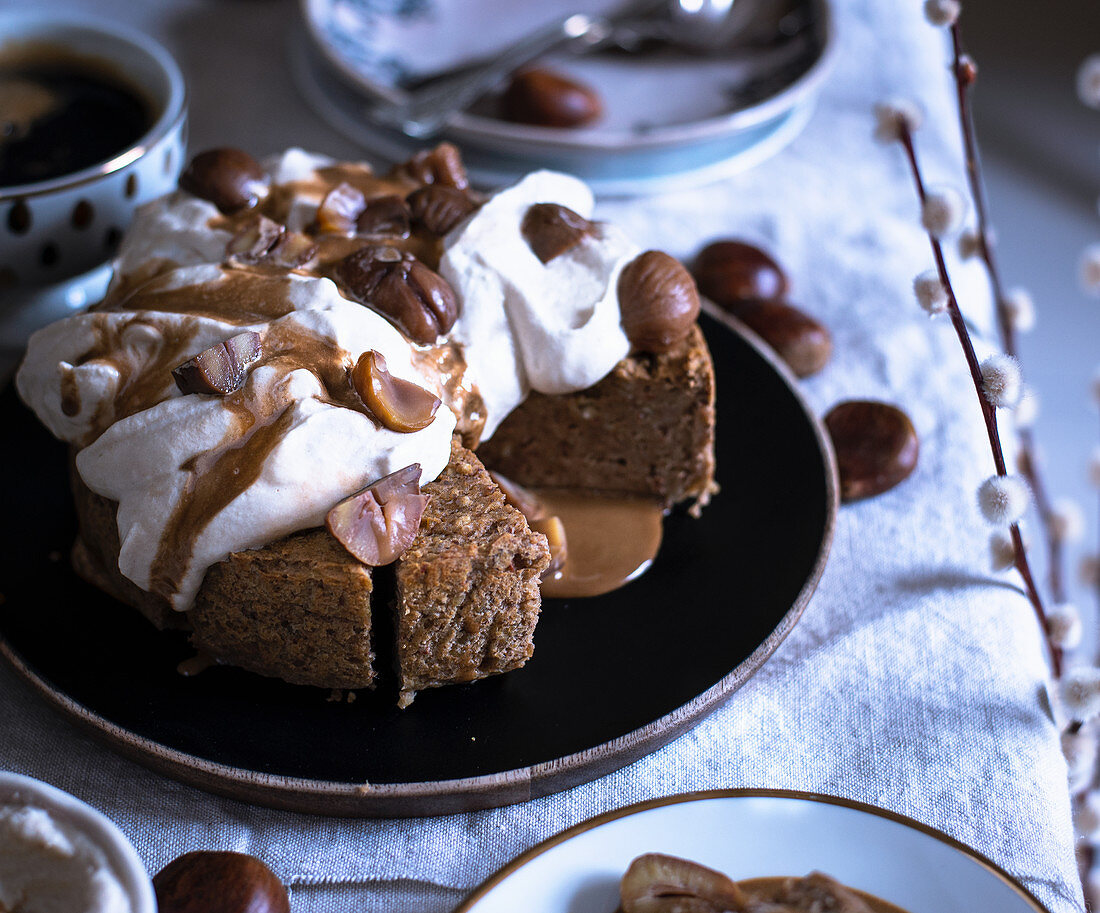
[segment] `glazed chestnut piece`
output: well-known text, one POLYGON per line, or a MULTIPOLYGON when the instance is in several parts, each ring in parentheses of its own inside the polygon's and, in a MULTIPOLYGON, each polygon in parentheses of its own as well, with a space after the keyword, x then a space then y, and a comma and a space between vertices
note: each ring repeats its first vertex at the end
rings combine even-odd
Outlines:
POLYGON ((824 423, 831 437, 836 455, 842 500, 848 502, 874 496, 890 490, 909 476, 917 465, 919 454, 919 440, 912 422, 903 411, 887 403, 872 401, 853 400, 839 403, 825 416, 824 423))
POLYGON ((727 308, 738 303, 751 300, 780 300, 787 294, 789 287, 788 278, 777 262, 760 248, 739 240, 719 240, 704 247, 696 258, 693 271, 700 293, 722 307, 727 308))
POLYGON ((211 202, 223 213, 229 214, 254 207, 267 195, 268 187, 265 172, 259 163, 248 153, 234 148, 219 148, 196 154, 179 178, 179 186, 186 191, 211 202))
POLYGON ((576 212, 558 204, 540 203, 529 207, 521 223, 521 233, 531 249, 542 263, 546 264, 561 254, 569 250, 594 233, 594 225, 576 212))
POLYGON ((621 880, 620 893, 623 913, 719 913, 746 910, 747 899, 736 883, 722 873, 685 859, 656 853, 648 853, 634 859, 621 880))
POLYGON ((260 860, 250 855, 232 852, 196 851, 180 856, 162 869, 153 879, 159 913, 290 913, 288 892, 271 870, 260 860))
POLYGON ((360 235, 385 235, 393 237, 406 237, 410 231, 411 216, 409 208, 405 200, 396 195, 388 195, 368 200, 358 217, 355 228, 360 235))
POLYGON ((461 190, 467 189, 469 185, 467 174, 457 147, 450 143, 444 142, 430 150, 423 150, 405 162, 395 167, 391 173, 393 177, 409 179, 420 185, 442 185, 461 190))
POLYGON ((415 342, 426 345, 434 343, 439 336, 448 332, 457 318, 458 306, 456 295, 446 280, 408 253, 389 247, 368 247, 353 253, 335 265, 334 276, 355 300, 372 307, 388 318, 415 342))
POLYGON ((412 221, 433 234, 441 236, 446 234, 467 216, 478 208, 476 203, 463 191, 442 185, 427 185, 409 194, 406 200, 412 221))
POLYGON ((619 278, 618 293, 623 330, 635 350, 657 354, 666 352, 686 338, 699 313, 700 304, 694 281, 684 266, 668 254, 652 250, 639 255, 624 268, 619 278))
POLYGON ((326 194, 317 209, 315 230, 319 234, 333 234, 350 235, 356 233, 357 221, 367 205, 364 194, 357 188, 345 182, 341 182, 326 194))
POLYGON ((254 264, 265 258, 280 239, 285 230, 284 226, 262 215, 258 215, 252 220, 243 225, 226 245, 226 260, 231 264, 254 264))
POLYGON ((421 465, 415 463, 380 479, 333 507, 326 516, 326 525, 331 534, 358 560, 370 566, 384 566, 396 560, 415 540, 429 497, 420 492, 421 465))
POLYGON ((595 121, 602 113, 602 105, 598 95, 590 87, 551 70, 535 68, 525 70, 515 74, 500 99, 501 116, 506 120, 519 123, 561 128, 578 127, 595 121))
POLYGON ((746 301, 727 308, 728 312, 738 318, 770 345, 798 377, 804 378, 819 372, 827 363, 832 353, 832 339, 829 330, 813 317, 794 306, 780 301, 746 301))
POLYGON ((172 374, 178 388, 184 394, 196 393, 222 395, 234 393, 242 387, 247 376, 249 367, 261 358, 262 352, 261 336, 256 332, 246 331, 207 349, 175 368, 172 374))
POLYGON ((431 423, 441 403, 440 399, 430 392, 414 383, 395 377, 389 373, 385 359, 381 353, 373 350, 362 354, 350 373, 351 383, 357 394, 373 415, 388 429, 402 433, 409 433, 421 430, 431 423))

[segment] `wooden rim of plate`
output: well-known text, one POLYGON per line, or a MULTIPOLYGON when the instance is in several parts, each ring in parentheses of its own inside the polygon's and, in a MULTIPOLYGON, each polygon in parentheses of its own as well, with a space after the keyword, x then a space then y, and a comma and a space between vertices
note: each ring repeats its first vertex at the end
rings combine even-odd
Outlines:
POLYGON ((429 817, 510 805, 557 793, 616 771, 666 745, 715 710, 755 673, 779 646, 797 622, 815 590, 826 565, 835 529, 839 487, 835 456, 827 432, 797 387, 797 379, 773 351, 745 326, 708 303, 704 306, 710 316, 744 339, 783 381, 811 427, 825 471, 825 524, 816 559, 798 595, 777 626, 744 661, 707 690, 665 716, 617 738, 574 754, 530 766, 471 778, 403 783, 347 783, 267 774, 213 762, 164 745, 110 722, 45 681, 0 637, 0 655, 55 709, 127 758, 171 778, 215 794, 258 805, 297 812, 346 817, 429 817))
POLYGON ((939 830, 910 817, 859 801, 821 793, 781 789, 730 788, 689 792, 646 800, 600 814, 572 826, 537 844, 511 861, 484 880, 452 913, 470 913, 476 903, 507 877, 542 854, 576 836, 610 822, 652 809, 691 802, 732 798, 766 798, 791 799, 851 809, 896 823, 924 834, 962 853, 1014 890, 1039 913, 1052 913, 1020 881, 980 852, 939 830))

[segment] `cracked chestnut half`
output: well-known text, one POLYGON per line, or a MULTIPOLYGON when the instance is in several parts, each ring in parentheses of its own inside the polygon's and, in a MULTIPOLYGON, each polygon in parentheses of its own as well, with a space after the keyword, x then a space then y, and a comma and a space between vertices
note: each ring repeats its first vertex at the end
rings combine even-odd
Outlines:
POLYGON ((205 350, 173 370, 172 374, 178 388, 185 394, 196 393, 226 395, 236 392, 243 386, 249 369, 262 355, 261 337, 257 332, 247 331, 205 350))
POLYGON ((407 202, 413 222, 435 235, 445 235, 467 216, 478 208, 476 203, 464 191, 451 187, 440 185, 428 185, 417 190, 408 195, 407 202))
POLYGON ((377 481, 334 506, 326 517, 326 525, 329 531, 353 556, 366 565, 381 566, 392 563, 412 544, 418 532, 421 518, 429 500, 420 490, 421 465, 412 464, 377 481))
POLYGON ((452 328, 458 315, 457 296, 445 279, 408 253, 389 247, 368 247, 353 253, 336 264, 334 274, 343 287, 355 300, 372 307, 388 318, 414 342, 429 345, 452 328))
POLYGON ((444 142, 430 150, 423 150, 393 169, 392 176, 408 178, 418 184, 442 185, 464 190, 469 187, 469 180, 458 149, 453 144, 444 142))
POLYGON ((663 252, 651 250, 640 255, 629 263, 620 274, 618 289, 622 328, 635 350, 657 354, 666 352, 686 338, 699 313, 700 303, 694 280, 684 266, 674 258, 663 252))

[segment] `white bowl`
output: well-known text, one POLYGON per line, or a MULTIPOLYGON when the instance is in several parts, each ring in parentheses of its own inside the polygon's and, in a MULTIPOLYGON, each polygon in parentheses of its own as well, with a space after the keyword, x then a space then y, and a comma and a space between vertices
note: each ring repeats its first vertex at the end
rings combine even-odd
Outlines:
POLYGON ((131 913, 156 913, 157 906, 151 881, 133 846, 118 827, 101 813, 69 794, 33 778, 0 770, 0 805, 28 805, 44 809, 56 820, 76 829, 102 850, 113 872, 129 900, 131 913))
POLYGON ((0 14, 0 56, 28 43, 56 46, 81 57, 101 59, 145 94, 155 112, 152 126, 134 145, 95 165, 51 180, 0 188, 0 340, 15 346, 30 330, 63 315, 67 301, 69 308, 82 306, 87 295, 65 295, 63 284, 99 268, 111 257, 137 206, 173 190, 184 162, 187 122, 185 85, 178 67, 166 50, 150 38, 123 25, 87 18, 58 18, 36 13, 14 12, 0 14), (17 322, 18 334, 7 327, 17 322))

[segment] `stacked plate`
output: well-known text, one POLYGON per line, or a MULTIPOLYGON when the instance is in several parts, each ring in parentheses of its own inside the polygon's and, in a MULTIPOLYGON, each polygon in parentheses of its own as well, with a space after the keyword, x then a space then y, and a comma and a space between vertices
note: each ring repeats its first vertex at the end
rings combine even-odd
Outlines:
MULTIPOLYGON (((602 196, 655 192, 703 184, 754 165, 792 140, 807 122, 836 44, 829 0, 782 0, 756 4, 760 16, 770 16, 771 33, 747 41, 745 29, 727 45, 707 52, 648 41, 633 53, 614 48, 580 55, 563 48, 538 62, 593 87, 603 101, 604 115, 591 126, 567 129, 512 123, 499 117, 493 92, 455 117, 440 136, 459 143, 475 183, 496 186, 540 166, 567 171, 586 179, 602 196)), ((406 89, 434 76, 488 58, 551 21, 577 12, 576 0, 546 0, 536 5, 497 0, 300 0, 305 29, 295 29, 290 48, 297 85, 317 113, 376 157, 401 161, 425 143, 381 124, 374 111, 405 96, 406 89)), ((612 13, 610 2, 584 4, 588 14, 612 13)))

